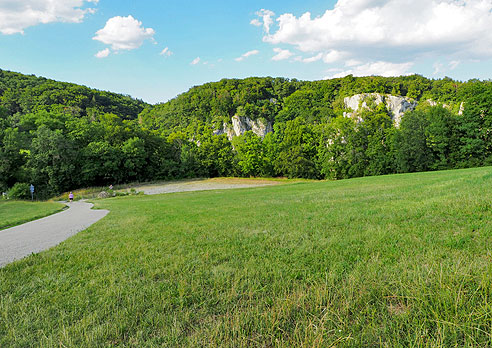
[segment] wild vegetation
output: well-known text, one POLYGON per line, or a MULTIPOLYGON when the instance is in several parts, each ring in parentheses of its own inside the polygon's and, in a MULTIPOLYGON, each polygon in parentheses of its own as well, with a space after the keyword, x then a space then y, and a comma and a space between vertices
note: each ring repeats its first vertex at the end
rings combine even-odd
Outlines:
POLYGON ((120 197, 97 201, 95 206, 112 211, 107 217, 53 249, 29 257, 0 269, 0 347, 13 347, 367 347, 492 347, 491 264, 492 226, 492 167, 484 168, 372 177, 337 181, 297 183, 244 190, 214 191, 147 196, 120 197))
POLYGON ((230 79, 198 86, 168 102, 152 106, 129 97, 70 84, 0 70, 0 191, 7 191, 17 183, 34 183, 38 199, 78 188, 133 182, 195 177, 242 176, 336 179, 373 175, 478 166, 492 164, 492 82, 475 80, 460 82, 449 79, 431 80, 418 75, 393 78, 372 77, 356 78, 352 77, 312 82, 274 78, 230 79), (395 127, 386 108, 376 106, 363 111, 363 123, 344 116, 344 97, 367 92, 387 93, 409 97, 417 101, 431 100, 439 104, 433 107, 421 102, 418 109, 405 115, 399 128, 395 127), (261 138, 249 131, 231 140, 224 134, 217 135, 217 131, 235 115, 272 123, 274 131, 261 138), (458 112, 462 101, 465 106, 461 116, 458 112))

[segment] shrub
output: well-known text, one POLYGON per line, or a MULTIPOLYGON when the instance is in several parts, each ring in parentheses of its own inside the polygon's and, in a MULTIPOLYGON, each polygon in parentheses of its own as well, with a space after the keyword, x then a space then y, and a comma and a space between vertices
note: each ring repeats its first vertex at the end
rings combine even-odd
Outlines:
POLYGON ((26 183, 16 183, 7 193, 8 198, 11 199, 29 199, 31 198, 30 189, 30 185, 26 183))

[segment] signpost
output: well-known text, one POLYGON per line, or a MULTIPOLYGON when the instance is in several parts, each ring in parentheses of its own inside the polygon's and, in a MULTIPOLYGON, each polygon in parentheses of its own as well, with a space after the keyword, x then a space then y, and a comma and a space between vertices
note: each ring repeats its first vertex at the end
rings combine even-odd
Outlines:
POLYGON ((35 186, 31 184, 30 187, 31 197, 33 202, 34 187, 35 186))

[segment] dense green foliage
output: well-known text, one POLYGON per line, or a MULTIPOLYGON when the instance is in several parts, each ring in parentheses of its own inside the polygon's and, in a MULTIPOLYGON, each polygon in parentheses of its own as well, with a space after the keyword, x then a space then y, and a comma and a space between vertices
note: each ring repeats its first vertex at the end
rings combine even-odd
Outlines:
POLYGON ((58 246, 0 269, 0 347, 385 347, 492 347, 492 286, 492 264, 490 260, 492 240, 492 167, 485 168, 364 178, 331 182, 302 183, 244 190, 215 191, 117 198, 98 201, 97 206, 111 211, 107 217, 58 246))
POLYGON ((0 229, 10 227, 47 216, 62 210, 65 206, 63 204, 54 202, 33 202, 5 200, 0 200, 0 229))
POLYGON ((26 183, 15 183, 8 191, 4 196, 2 192, 2 198, 7 199, 14 199, 21 200, 26 199, 33 198, 30 191, 30 185, 26 183))
POLYGON ((227 176, 277 176, 336 179, 372 175, 479 166, 492 163, 492 82, 473 80, 464 83, 449 79, 431 80, 418 75, 392 78, 374 77, 355 78, 351 76, 345 78, 311 82, 274 78, 230 79, 198 86, 166 103, 151 106, 129 97, 15 73, 0 71, 0 190, 6 191, 17 182, 35 184, 39 198, 80 187, 175 178, 227 176), (367 92, 373 92, 405 96, 420 102, 419 107, 403 117, 400 129, 395 127, 384 105, 374 106, 361 112, 361 119, 344 117, 344 97, 367 92), (221 132, 235 114, 272 125, 274 131, 261 138, 250 131, 231 140, 221 132), (439 105, 431 107, 425 100, 431 100, 439 105))
POLYGON ((17 113, 24 114, 37 113, 42 111, 53 112, 58 116, 62 114, 76 116, 92 115, 100 111, 107 113, 113 113, 124 119, 135 119, 142 110, 146 104, 128 96, 96 90, 75 84, 59 82, 49 79, 0 70, 0 104, 11 116, 17 113))

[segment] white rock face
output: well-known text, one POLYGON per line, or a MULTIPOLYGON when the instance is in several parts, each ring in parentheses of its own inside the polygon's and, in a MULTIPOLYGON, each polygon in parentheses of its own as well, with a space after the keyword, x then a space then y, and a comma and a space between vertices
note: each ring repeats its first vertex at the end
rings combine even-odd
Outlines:
POLYGON ((377 105, 381 104, 384 100, 382 95, 377 93, 369 93, 365 94, 361 94, 355 95, 351 97, 347 97, 343 100, 346 107, 351 109, 354 111, 358 111, 360 108, 369 109, 368 103, 372 101, 377 105))
POLYGON ((213 131, 213 135, 218 135, 216 136, 224 134, 224 130, 222 129, 217 129, 213 131))
POLYGON ((437 102, 431 99, 427 99, 426 102, 432 107, 437 106, 438 104, 437 102))
POLYGON ((219 135, 226 134, 229 140, 230 140, 235 136, 235 132, 233 128, 229 126, 225 121, 221 129, 217 129, 213 131, 213 135, 219 135))
MULTIPOLYGON (((426 102, 427 103, 432 107, 440 105, 444 108, 449 109, 447 110, 452 110, 452 107, 446 104, 441 104, 431 99, 427 99, 426 102)), ((460 106, 458 111, 458 115, 461 116, 462 116, 465 109, 465 103, 461 101, 460 106)))
POLYGON ((386 102, 387 109, 391 112, 396 125, 399 126, 402 117, 406 112, 414 110, 417 106, 417 102, 413 101, 408 98, 404 98, 400 96, 394 96, 390 95, 385 98, 386 102))
POLYGON ((262 138, 264 138, 268 133, 273 132, 273 127, 271 123, 265 120, 259 120, 253 121, 251 121, 251 119, 249 124, 253 133, 262 138))
POLYGON ((223 124, 223 128, 214 131, 213 135, 227 134, 228 139, 232 140, 233 137, 243 135, 246 131, 251 131, 258 136, 262 138, 267 134, 273 131, 272 123, 268 122, 264 122, 263 120, 251 120, 250 118, 236 115, 231 118, 232 123, 232 127, 226 123, 223 124))
POLYGON ((250 127, 248 130, 249 124, 250 126, 251 121, 250 119, 246 117, 241 117, 236 115, 231 118, 234 131, 237 137, 243 134, 247 131, 251 129, 250 127))
POLYGON ((465 109, 465 107, 464 102, 461 102, 460 107, 458 114, 460 116, 462 116, 465 109))
POLYGON ((345 98, 344 101, 345 107, 352 109, 354 113, 345 113, 345 117, 353 117, 355 113, 361 109, 369 109, 369 104, 374 103, 376 106, 382 103, 386 105, 387 110, 389 111, 396 126, 399 126, 402 117, 406 112, 416 109, 417 103, 409 98, 400 96, 384 95, 377 93, 367 93, 365 94, 360 94, 345 98))

